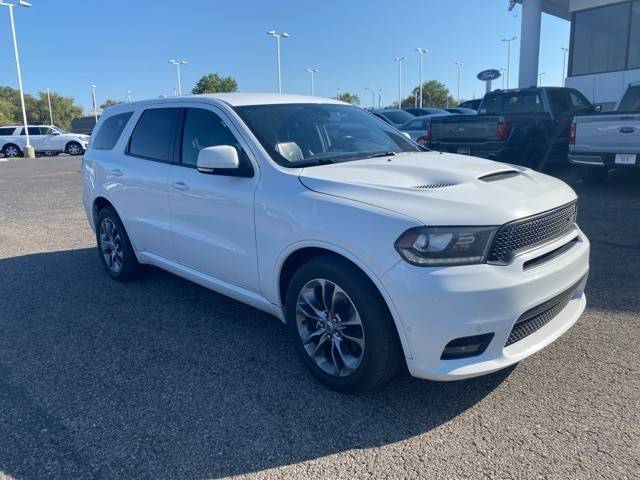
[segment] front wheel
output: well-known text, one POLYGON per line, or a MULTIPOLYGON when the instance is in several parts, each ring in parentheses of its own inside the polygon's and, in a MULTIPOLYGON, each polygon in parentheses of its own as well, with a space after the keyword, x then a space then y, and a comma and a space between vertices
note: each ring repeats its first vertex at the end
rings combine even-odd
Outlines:
POLYGON ((311 373, 323 383, 336 390, 352 392, 366 390, 386 381, 399 371, 403 357, 394 322, 382 297, 367 276, 352 264, 337 257, 323 256, 310 261, 299 269, 291 280, 286 296, 286 316, 289 329, 299 356, 311 373))
POLYGON ((77 142, 69 142, 66 147, 65 151, 70 155, 75 155, 73 156, 81 155, 85 152, 81 145, 77 142))

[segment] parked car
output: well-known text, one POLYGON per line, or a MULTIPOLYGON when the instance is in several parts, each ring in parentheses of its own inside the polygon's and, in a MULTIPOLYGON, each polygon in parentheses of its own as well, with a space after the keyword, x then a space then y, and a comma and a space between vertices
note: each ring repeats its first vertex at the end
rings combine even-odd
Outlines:
POLYGON ((477 115, 464 115, 438 118, 431 121, 431 140, 428 146, 436 150, 478 156, 491 159, 524 165, 536 169, 542 169, 550 163, 567 161, 570 126, 574 115, 594 112, 595 108, 578 90, 558 87, 541 87, 510 90, 498 90, 485 95, 477 115))
POLYGON ((91 135, 97 121, 95 115, 88 115, 73 119, 71 123, 71 132, 79 134, 91 135))
POLYGON ((477 111, 479 110, 482 100, 482 98, 478 98, 480 99, 475 99, 466 101, 459 104, 458 108, 466 108, 471 109, 477 111))
POLYGON ((422 116, 426 115, 443 114, 448 112, 445 109, 428 107, 426 108, 404 108, 403 110, 415 116, 422 116))
POLYGON ((372 113, 372 114, 384 120, 384 121, 397 128, 413 118, 413 115, 403 110, 397 109, 373 109, 368 111, 372 113))
POLYGON ((589 183, 603 183, 606 179, 611 168, 638 168, 640 156, 640 81, 630 85, 618 104, 616 111, 576 117, 571 127, 569 159, 571 163, 578 165, 583 179, 589 183))
POLYGON ((416 117, 400 126, 399 130, 410 135, 411 139, 422 145, 428 144, 429 140, 428 134, 429 134, 431 119, 451 115, 451 114, 443 110, 443 113, 439 113, 428 115, 424 115, 416 117))
MULTIPOLYGON (((387 380, 406 363, 412 376, 437 380, 453 380, 487 374, 518 362, 556 340, 575 323, 585 308, 584 288, 588 271, 589 242, 576 224, 576 194, 560 180, 522 168, 464 156, 425 151, 396 130, 360 108, 333 100, 308 96, 232 93, 168 98, 113 106, 103 114, 82 164, 84 206, 90 226, 95 229, 99 260, 113 280, 129 280, 139 273, 140 264, 154 265, 265 311, 286 322, 291 339, 303 363, 317 379, 338 390, 362 390, 387 380)), ((235 346, 239 355, 249 354, 252 346, 240 335, 235 346)))
POLYGON ((476 110, 469 108, 465 108, 459 107, 457 108, 449 108, 445 109, 447 113, 448 112, 452 114, 467 115, 475 115, 478 113, 476 110))
MULTIPOLYGON (((36 153, 42 155, 56 155, 62 153, 67 153, 73 155, 81 155, 85 150, 89 141, 89 137, 85 135, 70 134, 58 127, 52 126, 37 125, 33 126, 28 126, 30 138, 30 142, 36 153)), ((26 141, 24 127, 20 126, 4 126, 0 128, 0 149, 5 157, 17 157, 22 156, 26 141)))

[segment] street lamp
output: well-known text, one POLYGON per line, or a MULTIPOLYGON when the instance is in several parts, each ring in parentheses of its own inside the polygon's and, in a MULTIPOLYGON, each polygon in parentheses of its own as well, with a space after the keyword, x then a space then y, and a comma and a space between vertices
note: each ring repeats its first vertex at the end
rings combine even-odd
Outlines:
POLYGON ((52 126, 54 125, 53 121, 52 110, 50 93, 50 89, 48 87, 47 89, 47 93, 48 105, 50 117, 50 125, 52 126))
POLYGON ((97 124, 98 120, 97 106, 96 99, 96 85, 91 84, 92 95, 92 99, 93 109, 95 121, 97 124))
MULTIPOLYGON (((14 54, 16 65, 20 96, 26 144, 23 153, 24 157, 32 159, 35 158, 35 152, 30 142, 30 137, 28 129, 28 125, 22 80, 17 42, 13 12, 14 4, 6 3, 2 0, 0 0, 0 6, 4 6, 9 9, 10 25, 12 35, 14 54)), ((26 8, 32 7, 30 3, 23 0, 19 0, 17 5, 26 8)))
POLYGON ((422 78, 423 68, 423 54, 429 53, 429 49, 419 48, 415 49, 419 56, 419 108, 422 108, 423 104, 423 82, 422 78))
POLYGON ((306 72, 310 73, 311 85, 311 96, 314 96, 314 75, 320 71, 314 68, 308 68, 304 71, 308 71, 306 72))
POLYGON ((542 78, 546 73, 547 72, 542 72, 538 74, 538 86, 541 86, 542 78))
POLYGON ((505 75, 506 69, 502 68, 499 70, 502 78, 502 90, 506 89, 505 88, 505 75))
POLYGON ((514 36, 510 38, 506 38, 502 39, 502 42, 506 42, 508 45, 507 66, 507 76, 506 80, 507 86, 507 90, 510 86, 510 60, 511 46, 511 42, 515 41, 518 38, 514 36))
POLYGON ((458 105, 460 102, 460 98, 461 100, 460 93, 460 86, 461 70, 464 64, 460 62, 455 62, 458 68, 457 83, 457 89, 458 105))
POLYGON ((289 38, 290 36, 287 32, 278 33, 273 30, 271 30, 267 32, 266 31, 267 35, 274 37, 276 40, 276 53, 277 67, 278 89, 278 93, 282 93, 281 65, 280 46, 280 38, 289 38))
POLYGON ((378 91, 378 108, 381 108, 381 102, 382 104, 381 99, 382 91, 381 87, 378 91))
POLYGON ((368 87, 363 88, 371 93, 372 95, 372 109, 375 108, 375 98, 376 94, 374 90, 368 87))
POLYGON ((565 47, 560 47, 563 52, 563 59, 562 80, 562 85, 564 88, 566 81, 566 65, 567 55, 569 51, 569 48, 565 47))
POLYGON ((407 59, 405 58, 407 57, 397 57, 393 60, 398 63, 398 108, 401 109, 402 97, 402 62, 407 59))
POLYGON ((131 103, 132 99, 132 95, 133 97, 131 90, 127 90, 127 103, 131 103))
POLYGON ((181 84, 181 65, 186 65, 188 61, 182 60, 177 61, 175 60, 169 60, 168 63, 175 65, 177 70, 177 95, 180 96, 182 95, 181 84))

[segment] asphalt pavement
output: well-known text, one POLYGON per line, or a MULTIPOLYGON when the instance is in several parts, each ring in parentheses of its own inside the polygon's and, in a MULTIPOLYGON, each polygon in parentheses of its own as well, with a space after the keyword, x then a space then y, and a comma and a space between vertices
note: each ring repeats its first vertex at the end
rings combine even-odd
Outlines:
POLYGON ((569 168, 558 172, 580 193, 579 222, 592 241, 592 268, 587 290, 588 310, 571 330, 548 348, 510 369, 489 376, 452 383, 425 382, 404 375, 371 392, 357 396, 335 393, 315 382, 296 358, 283 325, 268 315, 165 272, 150 268, 139 280, 124 285, 112 281, 103 273, 81 203, 80 157, 60 157, 0 162, 0 479, 202 479, 227 477, 359 479, 370 478, 632 479, 640 477, 640 178, 618 173, 606 186, 588 187, 569 168))

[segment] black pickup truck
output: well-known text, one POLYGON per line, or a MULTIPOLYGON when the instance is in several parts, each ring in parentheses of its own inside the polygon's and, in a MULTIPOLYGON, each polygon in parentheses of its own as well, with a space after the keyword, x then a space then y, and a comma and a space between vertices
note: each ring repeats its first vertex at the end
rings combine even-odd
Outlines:
POLYGON ((543 169, 547 164, 558 161, 567 161, 568 145, 571 123, 574 116, 595 112, 595 108, 579 91, 569 88, 549 87, 507 90, 496 90, 485 95, 477 115, 469 116, 451 116, 432 119, 428 145, 433 150, 471 155, 528 166, 537 169, 543 169))

